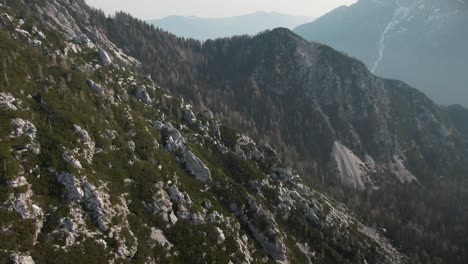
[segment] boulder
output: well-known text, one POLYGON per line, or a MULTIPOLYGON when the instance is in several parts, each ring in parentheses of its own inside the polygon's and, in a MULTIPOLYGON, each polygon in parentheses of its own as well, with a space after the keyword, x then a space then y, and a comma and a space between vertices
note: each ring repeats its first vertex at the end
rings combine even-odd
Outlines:
POLYGON ((217 242, 218 244, 222 244, 225 240, 225 236, 223 230, 222 230, 218 227, 216 227, 216 231, 218 235, 217 236, 217 242))
POLYGON ((190 105, 186 105, 183 109, 182 112, 182 116, 184 121, 192 125, 196 123, 197 121, 196 117, 192 110, 190 105))
POLYGON ((191 151, 186 149, 184 149, 184 153, 183 154, 185 165, 190 174, 196 178, 197 180, 206 181, 210 181, 212 180, 211 176, 211 172, 207 166, 191 151))
POLYGON ((90 88, 96 93, 101 96, 104 95, 104 90, 101 85, 98 84, 92 80, 89 79, 87 82, 90 88))
POLYGON ((153 101, 147 91, 146 87, 142 86, 137 89, 136 94, 137 98, 141 100, 146 104, 151 104, 153 101))
POLYGON ((20 118, 17 118, 10 121, 14 129, 10 136, 13 137, 19 137, 24 135, 30 138, 31 140, 35 140, 37 131, 37 128, 30 121, 24 120, 20 118))
POLYGON ((63 161, 64 161, 71 166, 77 169, 83 169, 81 162, 75 158, 70 154, 70 151, 66 150, 63 153, 62 157, 63 161))
POLYGON ((184 194, 183 193, 179 191, 178 187, 175 185, 173 185, 168 188, 168 192, 170 196, 170 199, 175 202, 185 202, 184 194))
POLYGON ((101 48, 99 48, 99 55, 102 62, 107 65, 112 64, 112 60, 108 53, 103 49, 101 48))
POLYGON ((82 199, 84 195, 84 192, 80 185, 80 181, 75 177, 75 175, 65 172, 60 172, 62 173, 57 174, 57 180, 65 187, 67 199, 71 201, 76 201, 82 199))
POLYGON ((14 111, 18 110, 18 107, 14 104, 19 102, 19 100, 18 100, 9 93, 0 92, 0 110, 9 110, 14 111))
POLYGON ((86 206, 91 212, 101 231, 106 231, 111 223, 112 218, 115 214, 115 213, 109 200, 109 195, 101 190, 98 189, 84 178, 82 182, 82 186, 84 193, 84 199, 86 206))
POLYGON ((25 255, 19 253, 15 253, 11 255, 10 256, 10 262, 13 264, 35 264, 35 263, 31 256, 25 255))
POLYGON ((12 188, 16 188, 24 186, 28 184, 27 179, 23 176, 21 176, 13 180, 7 180, 6 183, 8 187, 12 188))
POLYGON ((89 134, 86 130, 75 124, 74 126, 74 130, 77 134, 79 138, 79 141, 85 145, 85 148, 78 151, 81 156, 85 158, 88 163, 91 164, 94 157, 95 151, 95 143, 91 138, 89 134))

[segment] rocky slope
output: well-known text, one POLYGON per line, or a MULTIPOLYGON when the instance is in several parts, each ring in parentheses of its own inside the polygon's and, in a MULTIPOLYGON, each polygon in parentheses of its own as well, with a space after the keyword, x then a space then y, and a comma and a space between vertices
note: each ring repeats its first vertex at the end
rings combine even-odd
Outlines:
POLYGON ((308 42, 286 29, 278 29, 251 37, 239 37, 209 41, 202 44, 192 40, 183 40, 151 27, 124 14, 118 14, 104 23, 98 12, 94 12, 91 22, 102 27, 106 35, 129 53, 141 60, 143 66, 157 80, 192 102, 201 110, 205 105, 217 112, 223 121, 271 144, 275 145, 294 166, 325 182, 338 179, 347 186, 359 188, 378 188, 388 183, 430 182, 441 175, 452 174, 455 167, 462 162, 466 149, 459 144, 461 139, 458 131, 449 120, 447 112, 440 108, 423 94, 401 82, 379 78, 370 73, 364 64, 326 46, 308 42), (338 144, 349 151, 340 152, 341 158, 333 149, 338 144), (351 162, 350 166, 337 166, 342 158, 351 162))
MULTIPOLYGON (((101 29, 87 23, 90 15, 83 1, 53 0, 36 0, 24 1, 0 1, 0 71, 0 161, 0 261, 16 263, 329 263, 399 263, 406 260, 386 239, 354 217, 343 205, 307 187, 301 178, 283 163, 271 147, 257 144, 248 137, 226 127, 208 110, 195 114, 191 106, 159 86, 143 74, 137 60, 127 55, 109 40, 101 29)), ((340 146, 338 152, 346 154, 348 150, 340 146)))
POLYGON ((238 37, 201 43, 195 40, 178 38, 123 13, 107 19, 102 12, 84 8, 92 14, 87 22, 101 29, 105 35, 129 54, 139 59, 143 68, 152 74, 152 78, 194 103, 194 109, 201 111, 207 107, 212 109, 221 120, 259 140, 274 145, 280 155, 303 172, 304 179, 323 183, 321 187, 356 209, 369 222, 388 231, 388 235, 410 254, 412 263, 464 263, 468 258, 466 243, 468 211, 467 203, 468 189, 465 135, 460 128, 464 114, 457 122, 446 108, 441 108, 420 92, 399 81, 378 78, 371 73, 364 64, 326 46, 308 42, 286 29, 278 29, 251 37, 238 37))
POLYGON ((468 2, 461 0, 393 0, 389 1, 371 0, 360 0, 355 4, 348 7, 341 7, 336 9, 313 22, 297 27, 294 31, 309 40, 322 42, 356 57, 361 60, 376 74, 390 78, 400 79, 425 92, 435 101, 442 104, 461 104, 468 107, 468 93, 466 87, 467 80, 466 72, 468 57, 468 41, 465 26, 468 22, 468 2))

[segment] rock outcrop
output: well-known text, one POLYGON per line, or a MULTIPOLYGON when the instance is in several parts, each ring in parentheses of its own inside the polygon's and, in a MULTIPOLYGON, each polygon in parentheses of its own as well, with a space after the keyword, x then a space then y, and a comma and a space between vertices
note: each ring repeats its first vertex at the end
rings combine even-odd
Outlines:
POLYGON ((159 122, 155 125, 158 129, 168 134, 164 143, 166 150, 173 154, 178 156, 180 160, 186 167, 189 173, 197 179, 203 181, 211 181, 211 172, 207 166, 186 146, 185 140, 179 131, 171 124, 167 122, 163 124, 159 122))
POLYGON ((9 93, 0 92, 0 109, 3 110, 9 110, 14 111, 18 110, 18 106, 17 105, 21 103, 19 100, 14 97, 9 93))

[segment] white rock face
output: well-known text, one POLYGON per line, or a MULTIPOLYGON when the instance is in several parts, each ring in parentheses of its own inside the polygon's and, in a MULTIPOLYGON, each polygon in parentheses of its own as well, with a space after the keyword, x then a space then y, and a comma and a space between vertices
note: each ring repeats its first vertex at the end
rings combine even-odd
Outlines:
POLYGON ((211 172, 207 166, 191 151, 186 146, 185 140, 179 131, 171 124, 167 122, 163 124, 155 122, 154 126, 160 128, 160 130, 164 130, 169 134, 168 138, 164 144, 167 151, 175 155, 176 155, 182 152, 181 162, 185 165, 190 174, 199 180, 204 181, 211 181, 211 172))
POLYGON ((394 156, 392 162, 390 162, 389 167, 390 171, 398 178, 400 182, 404 184, 408 183, 412 183, 414 181, 418 182, 417 178, 409 171, 406 168, 402 159, 396 156, 394 156))
POLYGON ((17 213, 21 216, 22 219, 32 219, 34 220, 42 218, 43 213, 41 208, 34 204, 31 198, 33 194, 32 190, 28 189, 27 191, 22 193, 10 194, 9 202, 11 205, 8 209, 17 213))
POLYGON ((164 234, 162 230, 152 227, 151 229, 151 233, 150 237, 151 239, 167 249, 171 249, 173 246, 173 244, 169 242, 169 241, 165 235, 164 234))
POLYGON ((24 148, 34 154, 38 155, 40 152, 40 145, 39 143, 35 141, 36 137, 37 131, 36 127, 29 121, 24 120, 19 118, 17 118, 10 121, 14 129, 10 135, 11 138, 17 138, 15 137, 25 136, 29 137, 30 141, 24 148))
POLYGON ((225 236, 223 230, 218 227, 216 227, 216 232, 218 233, 217 240, 218 240, 217 242, 218 244, 222 244, 225 240, 225 236))
POLYGON ((248 237, 245 235, 241 236, 237 236, 236 239, 236 243, 238 247, 239 251, 244 257, 243 262, 247 264, 248 264, 252 263, 254 259, 253 258, 248 246, 248 237))
POLYGON ((157 191, 153 195, 151 202, 144 202, 145 207, 154 215, 161 215, 166 223, 171 224, 175 224, 178 220, 174 213, 172 209, 172 203, 169 195, 164 189, 164 182, 160 182, 156 184, 157 191))
POLYGON ((170 196, 170 199, 175 202, 185 202, 184 194, 183 193, 179 191, 178 187, 175 185, 173 185, 168 188, 168 192, 170 196))
POLYGON ((191 174, 197 179, 203 181, 210 181, 212 180, 211 175, 211 173, 208 167, 196 156, 189 150, 184 149, 184 156, 185 164, 190 173, 191 174))
POLYGON ((14 104, 16 103, 20 103, 20 101, 14 97, 9 93, 0 92, 0 110, 9 110, 14 111, 18 110, 18 107, 14 104))
POLYGON ((106 231, 109 227, 110 222, 113 215, 115 215, 115 212, 109 200, 110 196, 105 192, 101 189, 98 189, 93 185, 84 179, 82 182, 82 186, 84 193, 84 199, 86 203, 86 207, 91 211, 101 231, 106 231))
POLYGON ((175 153, 179 150, 185 148, 185 140, 181 134, 177 129, 173 127, 173 125, 168 122, 165 122, 161 128, 160 130, 165 130, 169 133, 169 137, 165 143, 165 147, 167 151, 174 154, 175 153))
POLYGON ((70 151, 66 150, 63 153, 62 158, 64 161, 73 167, 77 169, 83 169, 81 162, 75 158, 71 155, 70 151))
POLYGON ((185 121, 190 124, 195 124, 197 121, 196 117, 192 110, 190 105, 186 105, 183 109, 183 117, 184 121, 185 121))
POLYGON ((103 49, 101 48, 99 48, 99 55, 102 62, 103 60, 103 63, 107 65, 112 64, 112 60, 108 53, 103 49))
POLYGON ((93 91, 99 95, 103 96, 104 94, 104 90, 101 85, 98 84, 92 80, 88 80, 87 82, 90 87, 93 91))
POLYGON ((347 186, 359 190, 364 190, 365 188, 363 179, 367 173, 367 169, 365 163, 350 150, 343 145, 337 141, 334 145, 332 151, 332 160, 334 160, 337 167, 339 179, 347 186))
POLYGON ((90 164, 92 164, 95 152, 95 143, 91 138, 89 134, 86 130, 75 124, 74 126, 74 130, 75 132, 78 136, 80 142, 84 144, 85 148, 81 149, 77 149, 76 153, 77 152, 90 164))
POLYGON ((128 141, 127 143, 129 148, 133 151, 137 150, 136 149, 136 146, 134 142, 135 141, 128 141))
POLYGON ((27 179, 23 176, 21 176, 13 180, 7 180, 6 182, 7 186, 11 187, 12 188, 16 188, 27 185, 28 184, 27 179))
POLYGON ((14 129, 10 136, 13 137, 19 137, 24 135, 29 137, 31 140, 35 140, 36 137, 37 129, 30 121, 24 120, 20 118, 17 118, 10 121, 14 129))
POLYGON ((137 98, 141 100, 146 104, 151 104, 153 101, 149 94, 148 93, 146 87, 142 86, 137 89, 136 94, 137 98))
MULTIPOLYGON (((112 204, 110 200, 110 195, 108 194, 105 186, 96 187, 84 177, 78 180, 71 174, 64 172, 57 175, 58 180, 66 187, 66 197, 72 201, 72 207, 79 207, 78 202, 83 202, 92 217, 97 224, 100 232, 108 232, 109 237, 116 239, 117 243, 117 255, 121 258, 132 258, 137 250, 138 241, 130 228, 127 217, 130 213, 128 209, 126 200, 120 196, 116 204, 112 204), (127 235, 122 235, 124 231, 127 235)), ((63 219, 63 229, 67 235, 67 239, 71 244, 77 235, 76 228, 80 225, 76 225, 74 220, 70 219, 63 219)), ((78 213, 78 220, 83 218, 78 213)), ((81 230, 81 233, 88 233, 85 231, 81 230)))
POLYGON ((57 174, 57 178, 60 183, 65 186, 66 192, 66 197, 71 201, 76 201, 82 199, 84 195, 84 192, 80 185, 80 181, 72 174, 66 172, 62 172, 62 173, 57 174))
POLYGON ((312 262, 313 254, 310 250, 309 245, 307 243, 303 244, 296 242, 296 245, 299 249, 307 258, 309 264, 310 264, 314 263, 312 262))
POLYGON ((38 205, 34 203, 32 199, 33 195, 34 195, 30 185, 25 177, 20 176, 17 179, 7 182, 8 186, 12 188, 16 188, 26 186, 26 191, 22 192, 18 192, 10 193, 8 200, 2 206, 11 212, 15 212, 20 215, 21 219, 34 220, 36 229, 34 236, 34 242, 36 241, 40 231, 43 225, 43 218, 44 214, 42 209, 38 205))
POLYGON ((268 209, 266 209, 257 203, 253 197, 249 196, 248 199, 248 205, 247 210, 249 214, 257 218, 261 218, 266 225, 262 227, 255 226, 255 222, 246 214, 245 210, 241 210, 235 206, 231 208, 234 214, 244 222, 256 240, 270 257, 279 262, 287 260, 287 248, 283 236, 280 231, 273 215, 268 209))
POLYGON ((24 255, 19 253, 15 253, 10 256, 10 259, 11 263, 16 264, 35 264, 35 263, 31 256, 24 255))

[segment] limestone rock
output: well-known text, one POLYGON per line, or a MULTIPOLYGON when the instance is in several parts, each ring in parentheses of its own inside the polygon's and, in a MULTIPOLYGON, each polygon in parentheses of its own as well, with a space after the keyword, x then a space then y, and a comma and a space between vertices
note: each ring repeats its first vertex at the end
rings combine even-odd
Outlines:
POLYGON ((333 147, 331 156, 337 166, 337 170, 338 176, 342 183, 349 187, 353 188, 357 190, 365 190, 365 185, 364 178, 367 173, 367 169, 365 163, 350 150, 343 145, 339 142, 335 142, 333 147))
POLYGON ((10 255, 10 260, 12 264, 35 264, 35 263, 31 256, 26 255, 18 253, 13 253, 15 254, 10 255))
POLYGON ((141 100, 146 104, 151 104, 153 101, 149 94, 148 93, 146 87, 142 86, 137 89, 136 94, 137 98, 141 100))
POLYGON ((184 194, 183 193, 179 191, 178 187, 175 185, 173 185, 168 188, 168 192, 170 196, 170 199, 175 202, 185 202, 184 194))
POLYGON ((109 195, 101 189, 97 189, 96 187, 86 180, 83 179, 82 186, 84 193, 84 199, 86 203, 87 208, 92 212, 93 216, 102 232, 103 231, 107 230, 111 221, 112 216, 116 214, 109 200, 109 195))
POLYGON ((62 159, 68 164, 77 169, 83 169, 81 162, 72 156, 72 155, 69 150, 64 150, 63 154, 62 155, 62 159))
POLYGON ((162 230, 152 227, 151 229, 151 233, 150 237, 151 239, 167 249, 171 249, 173 246, 173 244, 169 242, 169 241, 165 235, 164 234, 162 230))
POLYGON ((216 231, 218 235, 217 238, 217 242, 218 244, 222 244, 225 240, 225 236, 223 230, 222 230, 218 227, 216 227, 216 231))
POLYGON ((91 138, 89 134, 86 130, 75 124, 74 126, 74 130, 77 134, 79 138, 79 141, 84 144, 85 148, 83 149, 78 149, 77 152, 90 164, 92 164, 93 159, 95 152, 95 143, 91 138))
POLYGON ((183 109, 182 112, 183 116, 183 120, 188 123, 191 124, 195 124, 197 121, 196 117, 191 108, 190 105, 186 105, 183 109))
POLYGON ((211 172, 207 166, 196 156, 189 150, 184 150, 184 158, 185 164, 187 168, 191 175, 192 175, 197 179, 203 181, 210 181, 212 180, 211 176, 211 172))
POLYGON ((14 97, 9 93, 0 92, 0 110, 9 110, 14 111, 18 110, 18 108, 17 104, 21 103, 20 102, 20 100, 19 100, 14 97))
POLYGON ((158 123, 155 124, 169 135, 164 143, 165 149, 169 152, 173 154, 177 154, 180 152, 182 152, 181 162, 184 163, 189 173, 197 179, 203 181, 211 181, 211 173, 209 169, 192 151, 188 150, 185 144, 185 140, 180 131, 175 128, 168 121, 162 125, 158 123))
POLYGON ((72 201, 76 201, 82 199, 84 195, 84 192, 80 185, 80 181, 75 177, 75 175, 65 172, 60 172, 62 173, 57 174, 57 178, 60 183, 65 186, 67 200, 68 199, 72 201))
POLYGON ((164 182, 160 182, 156 184, 156 191, 153 195, 151 201, 144 201, 143 203, 148 211, 154 215, 161 215, 166 223, 170 224, 174 224, 177 222, 177 218, 174 213, 172 209, 172 204, 171 199, 168 193, 164 189, 164 182))
POLYGON ((273 214, 262 206, 257 203, 253 197, 249 196, 247 208, 249 214, 245 214, 244 210, 240 210, 235 206, 231 208, 234 214, 242 220, 247 226, 253 236, 266 252, 276 261, 285 261, 287 258, 287 248, 283 236, 280 231, 276 222, 273 214), (254 224, 256 222, 247 215, 251 215, 256 218, 261 218, 265 226, 259 227, 254 224))
POLYGON ((13 180, 7 180, 6 183, 8 187, 15 188, 21 187, 29 184, 28 183, 27 179, 23 176, 21 176, 13 180))
POLYGON ((33 125, 30 121, 24 120, 20 118, 17 118, 10 121, 14 129, 10 136, 13 137, 19 137, 24 135, 28 137, 32 140, 35 140, 37 131, 37 129, 34 124, 33 125))
POLYGON ((112 64, 112 60, 108 53, 103 49, 101 48, 99 48, 99 55, 102 62, 103 60, 103 63, 107 65, 112 64))
POLYGON ((15 212, 20 215, 21 219, 25 219, 34 220, 35 224, 34 242, 36 241, 40 231, 43 225, 43 221, 44 213, 42 208, 35 204, 32 198, 34 194, 31 188, 31 186, 28 182, 25 177, 20 177, 15 180, 8 182, 12 185, 10 187, 16 186, 19 187, 26 187, 26 190, 22 192, 18 192, 10 193, 6 203, 1 206, 11 212, 15 212))
POLYGON ((98 84, 92 80, 88 80, 87 82, 90 88, 96 93, 101 96, 105 95, 104 94, 104 90, 101 85, 98 84))

